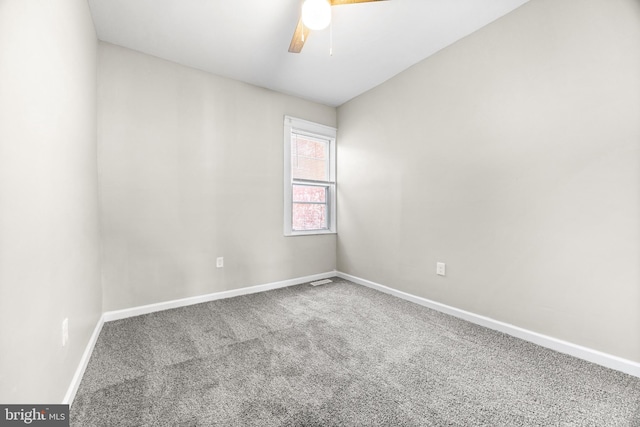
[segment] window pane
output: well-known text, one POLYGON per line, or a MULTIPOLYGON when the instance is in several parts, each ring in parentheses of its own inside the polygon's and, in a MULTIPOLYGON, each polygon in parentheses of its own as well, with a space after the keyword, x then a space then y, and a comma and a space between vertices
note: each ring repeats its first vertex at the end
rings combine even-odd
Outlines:
POLYGON ((308 230, 314 230, 327 229, 327 204, 309 204, 293 203, 292 228, 297 231, 308 230))
POLYGON ((295 179, 306 179, 324 181, 328 181, 328 165, 326 155, 328 141, 318 140, 294 134, 293 133, 291 146, 292 154, 292 177, 295 179))
POLYGON ((293 202, 311 202, 326 203, 327 197, 327 187, 299 185, 293 184, 293 202))

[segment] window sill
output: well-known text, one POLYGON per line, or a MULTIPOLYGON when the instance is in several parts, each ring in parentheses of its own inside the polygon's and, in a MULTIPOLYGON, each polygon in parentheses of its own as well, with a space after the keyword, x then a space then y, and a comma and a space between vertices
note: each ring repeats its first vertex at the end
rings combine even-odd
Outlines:
POLYGON ((337 234, 337 232, 333 230, 310 230, 308 231, 292 231, 289 233, 285 233, 285 237, 310 236, 315 235, 324 235, 337 234))

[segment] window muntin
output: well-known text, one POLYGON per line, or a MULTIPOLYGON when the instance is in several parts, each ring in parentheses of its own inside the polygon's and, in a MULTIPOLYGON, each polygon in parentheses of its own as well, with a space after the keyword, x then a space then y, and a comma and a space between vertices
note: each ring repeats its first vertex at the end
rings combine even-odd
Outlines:
POLYGON ((299 134, 292 132, 291 139, 292 161, 291 167, 293 179, 324 181, 329 181, 329 157, 328 153, 329 141, 299 134))
POLYGON ((325 126, 286 116, 285 123, 285 235, 295 235, 335 233, 335 143, 336 129, 325 126))
POLYGON ((328 199, 329 187, 317 185, 302 185, 293 183, 292 188, 293 192, 292 203, 292 231, 322 230, 328 230, 329 226, 328 221, 328 199))

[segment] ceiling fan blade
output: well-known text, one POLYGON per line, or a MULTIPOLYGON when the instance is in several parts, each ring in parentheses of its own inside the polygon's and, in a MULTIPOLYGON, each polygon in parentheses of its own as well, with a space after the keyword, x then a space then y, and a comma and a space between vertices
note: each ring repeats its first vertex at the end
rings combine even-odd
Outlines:
POLYGON ((304 26, 301 19, 299 19, 298 23, 294 32, 288 51, 291 53, 300 53, 309 34, 309 29, 304 26))
POLYGON ((330 0, 330 2, 332 6, 349 4, 362 3, 378 1, 386 1, 384 0, 330 0))

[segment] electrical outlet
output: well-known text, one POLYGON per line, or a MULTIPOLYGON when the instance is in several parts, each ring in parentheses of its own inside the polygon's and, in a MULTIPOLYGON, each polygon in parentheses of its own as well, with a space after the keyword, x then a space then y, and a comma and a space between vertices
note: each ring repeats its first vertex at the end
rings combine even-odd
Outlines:
POLYGON ((221 268, 224 267, 224 258, 222 257, 217 257, 216 262, 216 266, 217 268, 221 268))
POLYGON ((437 275, 445 276, 445 270, 446 266, 445 263, 437 262, 436 267, 436 271, 437 275))
POLYGON ((69 338, 68 319, 69 318, 65 318, 62 322, 62 346, 64 347, 68 344, 69 338))

